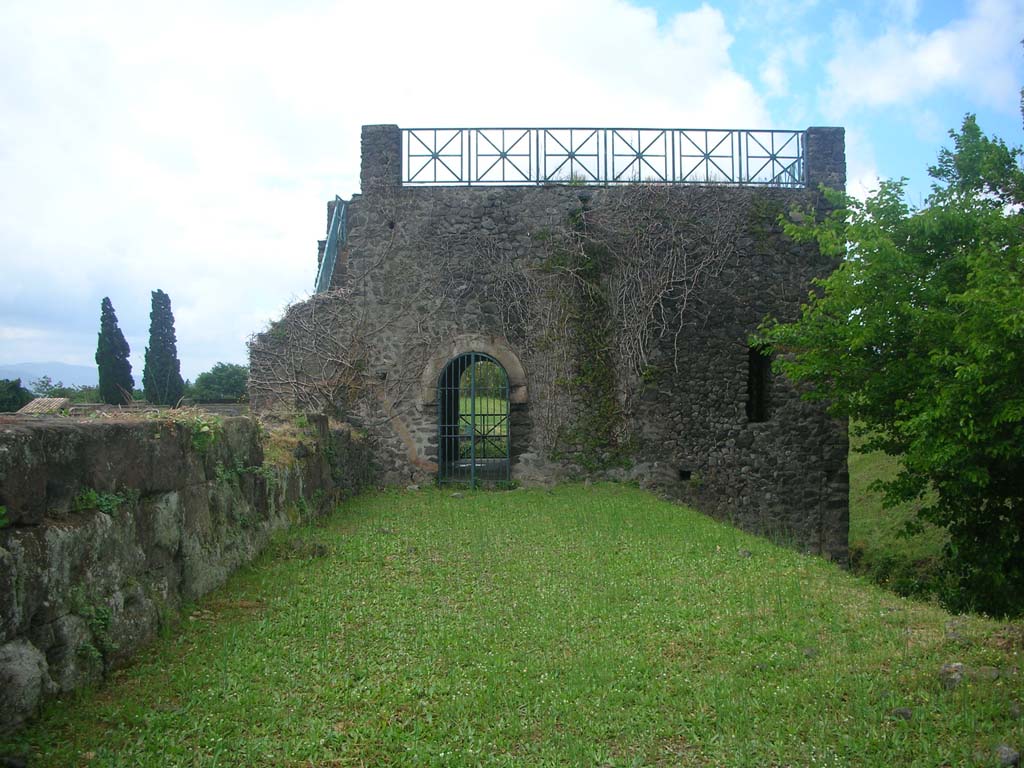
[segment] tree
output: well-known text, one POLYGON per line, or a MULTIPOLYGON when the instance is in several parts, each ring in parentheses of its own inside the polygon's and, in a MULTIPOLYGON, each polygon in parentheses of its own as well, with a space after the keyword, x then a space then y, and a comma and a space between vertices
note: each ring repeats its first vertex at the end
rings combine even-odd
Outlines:
POLYGON ((150 320, 149 344, 145 352, 145 365, 143 375, 143 387, 146 400, 157 405, 176 405, 180 400, 184 391, 184 384, 180 372, 180 363, 177 356, 174 322, 169 296, 161 290, 152 291, 152 305, 150 320))
POLYGON ((199 374, 195 382, 191 387, 189 393, 192 398, 199 402, 240 402, 247 399, 248 367, 244 365, 222 363, 218 362, 209 371, 199 374))
POLYGON ((101 303, 101 322, 95 359, 98 366, 99 382, 99 397, 102 402, 110 404, 121 404, 132 399, 134 384, 129 360, 130 348, 119 327, 114 309, 109 298, 105 296, 101 303))
POLYGON ((898 458, 900 470, 895 480, 880 484, 888 504, 928 498, 918 516, 949 531, 944 563, 954 587, 945 598, 950 607, 1004 614, 1024 612, 1024 212, 1024 173, 1019 165, 1023 150, 986 137, 968 114, 959 133, 951 132, 953 150, 942 149, 937 165, 928 170, 935 181, 925 207, 915 211, 905 202, 904 181, 887 181, 863 203, 836 193, 830 197, 839 207, 822 222, 806 218, 785 228, 796 239, 817 242, 823 252, 844 256, 840 268, 816 286, 796 323, 766 321, 759 339, 778 353, 776 367, 793 380, 810 386, 809 399, 827 399, 835 416, 848 417, 867 438, 862 451, 881 450, 898 458))
POLYGON ((64 397, 69 388, 64 386, 62 381, 53 382, 51 376, 44 375, 30 382, 30 388, 32 393, 37 397, 64 397))
POLYGON ((5 379, 0 379, 0 412, 13 412, 17 411, 33 399, 33 394, 21 385, 21 380, 19 378, 11 380, 5 379))
POLYGON ((52 377, 45 375, 30 382, 30 390, 36 397, 57 398, 67 398, 73 402, 80 403, 92 403, 97 402, 99 395, 99 390, 97 386, 84 385, 70 386, 64 385, 62 381, 53 382, 52 377))

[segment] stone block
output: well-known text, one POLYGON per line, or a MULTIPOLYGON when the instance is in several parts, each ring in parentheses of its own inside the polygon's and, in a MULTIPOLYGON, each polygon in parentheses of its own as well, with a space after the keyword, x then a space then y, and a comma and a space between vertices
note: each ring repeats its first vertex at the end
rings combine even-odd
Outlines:
POLYGON ((15 641, 0 647, 0 732, 12 729, 20 724, 34 713, 45 694, 54 692, 55 687, 48 674, 48 666, 44 654, 28 642, 22 641, 15 641))

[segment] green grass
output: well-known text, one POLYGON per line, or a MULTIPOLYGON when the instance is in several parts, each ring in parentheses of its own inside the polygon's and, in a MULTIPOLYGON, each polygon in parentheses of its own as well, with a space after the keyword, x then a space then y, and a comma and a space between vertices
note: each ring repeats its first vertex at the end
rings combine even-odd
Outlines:
MULTIPOLYGON (((850 526, 849 537, 852 568, 900 594, 923 597, 932 596, 941 591, 940 560, 947 537, 942 529, 929 525, 920 533, 905 535, 905 523, 916 518, 920 503, 908 503, 887 509, 883 508, 881 493, 870 489, 872 482, 893 478, 897 471, 897 459, 879 452, 864 454, 851 450, 849 457, 850 495, 850 526)), ((850 447, 856 447, 861 441, 852 437, 850 447)))
POLYGON ((1001 743, 1024 745, 1024 722, 1009 712, 1022 693, 1018 673, 945 690, 936 677, 941 664, 953 661, 1006 668, 1019 664, 1024 627, 963 618, 956 642, 944 634, 949 615, 934 606, 902 599, 822 561, 780 548, 626 486, 573 486, 548 491, 378 493, 353 500, 321 526, 295 531, 257 561, 195 607, 181 627, 101 688, 49 706, 33 726, 0 743, 0 754, 29 754, 32 766, 377 766, 382 765, 617 766, 992 765, 992 748, 1001 743), (894 707, 912 707, 910 722, 891 716, 894 707))
POLYGON ((461 397, 459 406, 460 422, 467 427, 474 422, 478 432, 495 434, 503 436, 506 434, 508 422, 508 405, 506 399, 478 395, 475 399, 471 397, 461 397), (476 412, 474 420, 472 409, 475 405, 476 412))
POLYGON ((471 425, 475 426, 474 433, 475 437, 460 439, 459 452, 461 458, 469 458, 472 454, 479 458, 504 458, 507 454, 508 406, 507 399, 478 394, 475 398, 471 397, 460 397, 459 412, 460 429, 464 434, 469 435, 471 425))

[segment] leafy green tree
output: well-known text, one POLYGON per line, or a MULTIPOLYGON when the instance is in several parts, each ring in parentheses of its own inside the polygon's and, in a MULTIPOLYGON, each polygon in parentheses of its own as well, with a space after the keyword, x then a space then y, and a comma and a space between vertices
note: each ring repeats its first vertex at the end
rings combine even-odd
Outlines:
POLYGON ((985 136, 970 114, 929 172, 935 181, 925 207, 916 211, 906 203, 903 181, 887 181, 863 203, 836 193, 830 196, 839 208, 822 222, 807 218, 786 228, 796 239, 817 242, 824 252, 844 257, 840 268, 816 286, 796 323, 784 324, 769 320, 762 326, 760 339, 779 353, 775 366, 793 380, 810 385, 809 398, 826 399, 835 415, 849 418, 867 438, 862 451, 880 450, 899 458, 900 470, 895 480, 879 484, 889 505, 915 499, 928 500, 919 516, 947 529, 950 536, 944 559, 952 587, 944 599, 951 607, 1003 614, 1024 612, 1024 193, 1021 150, 985 136))
POLYGON ((114 309, 109 298, 105 296, 101 303, 101 324, 95 358, 98 368, 99 380, 98 391, 101 402, 111 404, 121 404, 131 400, 134 383, 129 360, 130 348, 119 327, 114 309))
POLYGON ((33 394, 27 389, 22 386, 20 378, 11 380, 7 379, 0 379, 0 412, 13 412, 17 411, 33 399, 33 394))
POLYGON ((98 401, 99 395, 98 387, 87 385, 67 386, 61 381, 54 382, 50 376, 45 375, 30 382, 30 390, 36 397, 59 398, 67 398, 76 403, 94 403, 98 401))
POLYGON ((169 296, 161 290, 152 291, 149 344, 145 352, 145 363, 143 375, 143 388, 146 400, 157 405, 176 405, 180 400, 184 392, 184 383, 180 373, 180 363, 177 355, 174 322, 169 296))
POLYGON ((189 395, 198 402, 240 402, 247 399, 248 366, 242 365, 217 362, 209 371, 200 374, 190 388, 189 395))
POLYGON ((45 375, 30 382, 30 388, 32 393, 37 397, 64 397, 70 388, 64 386, 62 381, 53 382, 51 376, 45 375))

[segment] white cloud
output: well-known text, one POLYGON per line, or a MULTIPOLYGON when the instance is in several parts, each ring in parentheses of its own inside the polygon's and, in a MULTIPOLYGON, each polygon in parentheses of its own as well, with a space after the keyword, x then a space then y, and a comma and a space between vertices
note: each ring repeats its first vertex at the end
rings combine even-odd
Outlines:
POLYGON ((846 189, 848 194, 863 201, 869 193, 878 189, 880 176, 877 166, 877 162, 872 144, 864 132, 855 128, 847 128, 845 134, 847 166, 847 182, 846 189))
POLYGON ((786 35, 787 41, 785 45, 777 45, 769 49, 759 70, 759 77, 769 97, 781 97, 789 95, 790 86, 789 70, 793 68, 802 68, 806 65, 807 53, 811 41, 808 37, 791 33, 786 35))
POLYGON ((898 23, 905 25, 909 25, 914 21, 918 14, 920 6, 919 0, 885 0, 884 5, 884 13, 886 17, 898 23))
POLYGON ((357 191, 361 123, 501 125, 539 124, 771 126, 769 115, 755 88, 731 66, 729 30, 721 13, 707 4, 658 25, 655 13, 620 0, 531 1, 500 5, 480 2, 241 4, 227 2, 121 3, 97 2, 7 6, 0 22, 0 257, 0 327, 22 327, 29 315, 46 340, 33 351, 0 334, 0 359, 57 358, 90 363, 101 297, 111 296, 139 367, 148 327, 149 291, 161 287, 173 298, 180 358, 189 377, 220 360, 243 361, 245 337, 311 288, 315 269, 315 240, 323 235, 325 200, 357 191))
POLYGON ((1024 5, 1014 0, 977 0, 969 4, 967 15, 929 33, 917 32, 908 25, 918 12, 915 2, 893 2, 889 11, 898 19, 880 35, 868 38, 862 35, 856 19, 848 14, 836 18, 835 31, 840 41, 827 67, 830 82, 823 95, 826 112, 841 116, 857 108, 913 103, 942 89, 954 88, 969 92, 982 103, 1005 112, 1018 109, 1019 84, 1015 70, 1021 51, 1019 41, 1024 24, 1024 5))
POLYGON ((765 59, 760 69, 759 76, 769 95, 774 96, 783 95, 788 89, 788 78, 785 68, 785 58, 784 51, 775 48, 765 59))
POLYGON ((746 0, 738 5, 737 26, 743 28, 753 28, 758 30, 788 28, 799 25, 807 14, 813 12, 819 5, 819 0, 746 0))

